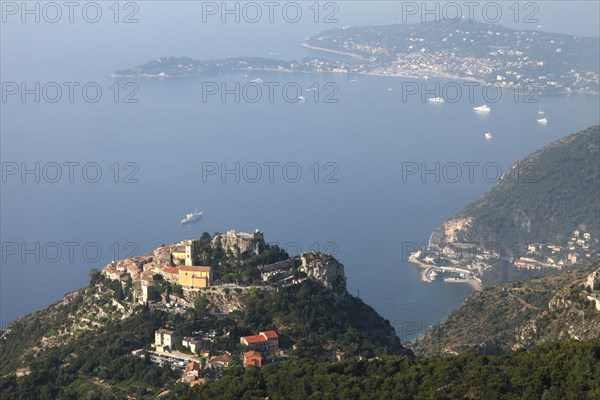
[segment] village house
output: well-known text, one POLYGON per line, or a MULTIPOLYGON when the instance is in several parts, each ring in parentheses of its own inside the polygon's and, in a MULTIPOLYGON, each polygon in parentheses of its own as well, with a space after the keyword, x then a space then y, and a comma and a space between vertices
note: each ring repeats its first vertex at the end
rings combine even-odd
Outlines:
POLYGON ((140 299, 142 303, 146 303, 150 299, 154 298, 154 294, 155 290, 153 282, 150 282, 146 280, 141 280, 140 285, 141 296, 140 299))
POLYGON ((186 258, 186 246, 183 244, 177 244, 179 245, 172 246, 171 253, 173 259, 173 263, 178 265, 180 260, 184 262, 186 258))
POLYGON ((127 276, 127 273, 122 271, 118 271, 116 267, 117 266, 109 265, 108 266, 104 268, 103 272, 106 277, 111 280, 119 280, 123 277, 127 276))
POLYGON ((562 249, 562 247, 554 245, 547 245, 548 249, 551 250, 552 253, 556 253, 561 251, 562 249))
POLYGON ((200 349, 200 344, 202 343, 198 340, 192 337, 183 337, 182 340, 182 346, 188 348, 192 353, 197 354, 200 349))
POLYGON ((524 268, 528 269, 537 268, 539 263, 535 260, 530 258, 526 258, 522 257, 523 258, 520 258, 514 262, 514 265, 519 268, 524 268))
POLYGON ((186 383, 190 383, 193 381, 198 380, 200 371, 200 366, 197 362, 191 361, 187 363, 186 362, 184 371, 182 374, 181 382, 186 383))
POLYGON ((530 243, 529 245, 528 243, 528 252, 530 253, 534 253, 538 252, 538 250, 542 246, 534 243, 530 243))
POLYGON ((193 240, 189 239, 183 241, 176 245, 171 247, 172 262, 177 265, 182 264, 188 266, 193 266, 193 257, 192 250, 193 240))
POLYGON ((157 351, 162 352, 169 352, 173 349, 175 342, 175 335, 173 331, 165 329, 160 329, 155 332, 155 340, 154 344, 157 351))
POLYGON ((569 253, 567 257, 567 259, 571 264, 575 264, 577 263, 578 255, 577 253, 569 253))
POLYGON ((342 361, 346 359, 346 354, 343 352, 337 351, 336 353, 336 357, 338 361, 342 361))
POLYGON ((201 345, 201 341, 195 339, 191 341, 190 340, 189 347, 190 351, 195 354, 197 354, 200 350, 201 345))
POLYGON ((16 377, 19 378, 31 374, 31 371, 29 367, 24 367, 26 368, 17 368, 16 371, 16 377))
POLYGON ((231 354, 226 352, 227 353, 225 353, 221 355, 212 356, 209 361, 210 366, 214 369, 218 369, 227 368, 231 362, 232 360, 231 354))
POLYGON ((171 283, 178 283, 179 281, 179 269, 174 267, 166 267, 161 270, 160 273, 165 279, 166 280, 171 283))
POLYGON ((243 354, 244 358, 243 364, 245 367, 251 365, 260 368, 262 367, 262 356, 259 352, 255 351, 248 351, 243 354))
POLYGON ((239 339, 241 344, 246 346, 250 349, 262 352, 267 352, 272 351, 278 349, 279 345, 278 340, 278 336, 276 332, 272 330, 268 331, 260 332, 258 335, 243 336, 239 339))

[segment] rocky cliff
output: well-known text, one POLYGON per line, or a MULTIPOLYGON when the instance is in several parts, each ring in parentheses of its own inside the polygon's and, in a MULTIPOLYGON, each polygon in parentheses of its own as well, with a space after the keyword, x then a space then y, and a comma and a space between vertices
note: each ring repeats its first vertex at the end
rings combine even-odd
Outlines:
POLYGON ((326 287, 330 288, 334 288, 342 290, 346 290, 346 278, 344 272, 344 266, 333 257, 327 254, 316 252, 307 252, 301 254, 300 257, 301 264, 298 269, 301 272, 307 274, 308 277, 317 281, 326 287))
POLYGON ((249 255, 253 254, 258 255, 265 245, 264 234, 258 229, 253 233, 236 232, 235 230, 231 230, 224 234, 216 234, 212 240, 211 244, 214 248, 221 247, 226 254, 231 253, 234 257, 238 258, 242 255, 249 255))
POLYGON ((567 339, 590 339, 600 336, 600 310, 596 305, 595 299, 600 300, 600 291, 590 288, 589 281, 594 272, 600 270, 600 261, 584 268, 567 273, 527 281, 507 283, 487 288, 472 294, 459 309, 455 310, 444 320, 432 328, 413 348, 417 354, 425 355, 438 354, 455 354, 470 350, 475 350, 485 353, 499 353, 522 348, 528 348, 539 343, 567 339))

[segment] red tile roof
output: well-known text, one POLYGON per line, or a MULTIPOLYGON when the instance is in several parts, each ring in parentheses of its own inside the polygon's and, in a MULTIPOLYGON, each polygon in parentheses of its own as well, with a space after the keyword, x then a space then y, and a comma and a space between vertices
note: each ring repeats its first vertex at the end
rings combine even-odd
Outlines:
POLYGON ((196 362, 195 362, 191 361, 193 362, 188 362, 185 367, 185 370, 188 371, 197 371, 200 369, 200 365, 196 362))
POLYGON ((250 336, 244 336, 240 339, 244 339, 248 344, 253 344, 265 342, 267 341, 267 338, 265 336, 261 335, 252 335, 250 336))
POLYGON ((226 355, 216 355, 218 356, 213 356, 210 358, 210 362, 219 362, 228 363, 232 361, 231 357, 230 357, 226 355))
POLYGON ((271 339, 278 338, 278 333, 277 335, 276 331, 270 330, 271 331, 266 331, 260 332, 260 334, 265 336, 267 339, 271 339))

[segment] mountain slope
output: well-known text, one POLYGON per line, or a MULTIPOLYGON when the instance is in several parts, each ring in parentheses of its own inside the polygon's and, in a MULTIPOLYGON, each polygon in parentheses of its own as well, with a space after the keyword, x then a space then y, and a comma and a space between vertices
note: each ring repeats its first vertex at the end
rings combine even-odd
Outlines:
POLYGON ((600 261, 586 267, 567 273, 519 282, 510 282, 487 288, 473 293, 460 308, 454 311, 444 320, 435 326, 419 341, 413 347, 415 352, 422 355, 435 354, 457 354, 471 349, 486 353, 498 353, 521 348, 527 348, 538 343, 568 339, 586 339, 600 337, 600 286, 597 281, 593 291, 588 285, 588 278, 596 271, 600 269, 600 261))
POLYGON ((413 253, 410 261, 424 268, 455 267, 465 274, 487 285, 503 281, 524 279, 582 266, 598 259, 600 248, 600 126, 596 125, 558 140, 534 152, 512 166, 492 189, 476 202, 466 206, 464 210, 435 227, 425 248, 413 253))
POLYGON ((377 400, 442 399, 598 399, 600 395, 600 339, 586 341, 566 341, 538 346, 526 352, 522 351, 500 356, 487 356, 471 353, 450 357, 395 357, 387 356, 380 359, 361 360, 353 359, 341 362, 311 363, 307 361, 292 361, 261 369, 249 368, 231 368, 219 381, 202 386, 197 386, 187 391, 183 388, 170 396, 169 399, 246 399, 250 400, 279 399, 377 400))
MULTIPOLYGON (((343 266, 331 256, 315 252, 305 253, 291 260, 283 250, 265 243, 262 234, 237 234, 233 231, 225 235, 216 235, 212 238, 206 233, 193 246, 204 261, 210 261, 218 278, 214 285, 192 292, 170 283, 155 269, 148 269, 157 261, 171 259, 170 246, 163 246, 142 256, 109 263, 102 274, 94 269, 90 274, 90 285, 67 295, 63 300, 35 313, 19 318, 0 332, 0 399, 55 399, 98 398, 94 393, 103 392, 102 399, 155 398, 162 391, 175 388, 182 373, 152 359, 131 356, 133 349, 152 353, 156 330, 167 326, 178 339, 192 335, 201 338, 202 352, 214 355, 230 354, 234 363, 241 363, 246 348, 240 344, 240 337, 267 330, 277 330, 279 341, 277 356, 291 359, 332 360, 339 351, 351 356, 370 357, 397 354, 413 355, 403 347, 392 326, 372 308, 347 292, 343 266), (145 301, 138 301, 136 280, 149 274, 154 280, 155 296, 145 301), (275 278, 266 284, 258 267, 274 266, 282 269, 272 278, 291 275, 284 285, 275 278), (222 279, 243 282, 248 279, 244 286, 218 283, 222 279), (114 280, 111 273, 113 265, 125 270, 114 280), (17 368, 28 368, 29 376, 16 377, 17 368), (182 305, 173 309, 171 301, 182 305)), ((201 371, 208 379, 214 379, 218 371, 211 370, 201 371)))
POLYGON ((465 241, 496 242, 508 248, 516 243, 537 242, 547 243, 557 241, 570 236, 572 230, 578 228, 592 232, 597 237, 600 227, 600 126, 595 126, 554 142, 533 153, 516 164, 493 189, 476 202, 466 207, 456 218, 471 218, 472 222, 467 230, 459 234, 465 241))

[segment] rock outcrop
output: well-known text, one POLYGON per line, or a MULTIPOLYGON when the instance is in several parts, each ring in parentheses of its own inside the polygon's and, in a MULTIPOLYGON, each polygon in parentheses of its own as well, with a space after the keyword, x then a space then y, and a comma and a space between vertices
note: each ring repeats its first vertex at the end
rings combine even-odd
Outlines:
POLYGON ((445 247, 445 245, 457 242, 464 241, 464 237, 472 223, 472 218, 456 218, 445 221, 434 229, 429 240, 428 244, 430 248, 441 249, 445 247))
POLYGON ((226 253, 230 252, 234 256, 239 258, 243 254, 260 254, 261 249, 265 246, 264 234, 258 229, 253 233, 236 232, 235 230, 231 230, 224 234, 217 234, 212 240, 211 245, 214 247, 221 246, 224 252, 226 253))
POLYGON ((327 254, 316 252, 307 252, 301 254, 300 257, 301 264, 298 269, 301 272, 305 273, 308 277, 317 281, 326 287, 345 290, 346 286, 346 278, 344 272, 344 266, 333 257, 327 254))

